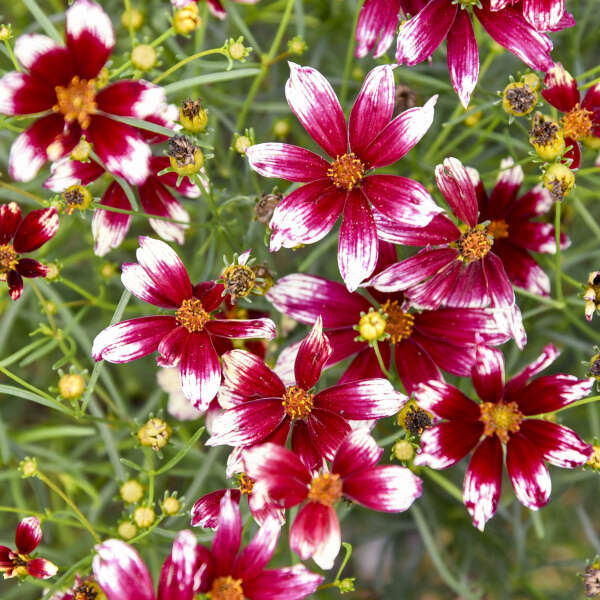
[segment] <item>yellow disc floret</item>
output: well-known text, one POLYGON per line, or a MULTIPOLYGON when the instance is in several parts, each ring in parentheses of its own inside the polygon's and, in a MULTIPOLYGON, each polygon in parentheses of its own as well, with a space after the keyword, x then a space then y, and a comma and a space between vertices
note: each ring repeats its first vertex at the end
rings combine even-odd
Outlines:
POLYGON ((292 419, 303 419, 311 413, 313 406, 313 395, 305 390, 297 386, 291 386, 284 392, 282 404, 288 416, 292 419))
POLYGON ((497 435, 501 442, 506 443, 510 437, 510 433, 515 433, 519 431, 520 425, 524 418, 523 414, 520 410, 516 402, 511 402, 507 403, 501 402, 483 402, 480 406, 481 415, 479 420, 484 423, 484 434, 487 436, 497 435))
POLYGON ((364 164, 358 159, 354 153, 349 153, 338 157, 332 162, 327 174, 335 186, 349 191, 358 185, 363 178, 366 170, 364 164))
POLYGON ((312 480, 308 496, 309 501, 318 503, 325 506, 332 507, 342 496, 343 482, 339 474, 333 473, 323 473, 312 480))

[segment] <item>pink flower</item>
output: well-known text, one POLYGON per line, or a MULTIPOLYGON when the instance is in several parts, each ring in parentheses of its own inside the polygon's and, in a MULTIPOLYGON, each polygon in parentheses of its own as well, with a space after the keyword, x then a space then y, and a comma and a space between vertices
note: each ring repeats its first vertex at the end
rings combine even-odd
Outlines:
MULTIPOLYGON (((315 276, 303 274, 291 274, 282 278, 269 290, 267 297, 279 311, 303 323, 313 324, 321 315, 332 353, 325 366, 329 367, 349 357, 355 357, 341 378, 340 383, 370 377, 383 377, 376 355, 369 342, 374 334, 385 365, 388 369, 393 351, 397 371, 408 395, 421 382, 431 379, 443 380, 440 369, 467 377, 475 360, 475 346, 479 335, 485 344, 499 344, 507 340, 508 336, 499 330, 490 309, 441 308, 432 311, 415 309, 402 293, 385 294, 372 289, 373 300, 355 292, 351 293, 341 284, 315 276), (384 329, 380 334, 377 325, 384 329)), ((396 252, 391 245, 381 241, 379 270, 396 261, 396 252)))
MULTIPOLYGON (((220 0, 206 0, 210 12, 219 19, 224 19, 226 16, 226 10, 220 0)), ((178 9, 183 7, 193 2, 198 2, 198 0, 170 0, 173 6, 178 9)), ((241 4, 255 4, 260 0, 232 0, 235 2, 241 4)))
POLYGON ((312 557, 319 566, 325 569, 331 569, 341 546, 340 525, 333 505, 344 498, 374 510, 392 513, 406 511, 421 494, 422 481, 406 468, 396 465, 376 465, 384 451, 365 430, 357 430, 346 437, 334 455, 330 473, 327 469, 316 474, 307 468, 294 453, 281 446, 269 443, 257 446, 245 452, 244 459, 247 471, 266 492, 271 500, 285 508, 290 508, 307 501, 298 512, 290 531, 290 547, 304 560, 312 557))
MULTIPOLYGON (((445 38, 447 38, 447 60, 451 82, 463 105, 467 107, 478 78, 479 70, 479 58, 477 42, 474 33, 470 11, 466 6, 472 6, 472 12, 490 36, 499 44, 514 54, 531 68, 536 70, 547 71, 553 64, 550 54, 553 47, 547 35, 538 32, 526 21, 518 10, 511 6, 506 6, 500 10, 495 10, 489 0, 481 0, 479 9, 471 0, 429 0, 422 10, 401 27, 398 37, 396 57, 399 64, 414 65, 423 61, 432 55, 445 38)), ((490 0, 493 4, 498 5, 498 1, 490 0)))
POLYGON ((531 378, 552 363, 559 354, 553 345, 548 344, 539 358, 505 384, 504 379, 504 358, 498 350, 479 347, 472 373, 473 384, 481 402, 474 402, 453 386, 442 382, 431 381, 420 386, 414 394, 419 406, 445 420, 424 432, 421 438, 421 451, 414 463, 440 469, 452 466, 474 449, 464 481, 463 494, 465 504, 475 526, 482 530, 489 519, 495 514, 501 490, 503 455, 503 444, 506 448, 506 467, 518 501, 535 511, 549 502, 552 481, 543 460, 563 468, 574 468, 586 462, 593 448, 581 440, 572 430, 547 420, 527 417, 554 412, 588 395, 595 379, 579 380, 571 375, 560 374, 541 377, 530 382, 531 378))
POLYGON ((220 403, 229 402, 235 405, 214 419, 212 435, 205 443, 212 446, 224 444, 239 447, 245 447, 266 442, 284 444, 292 427, 291 447, 310 468, 319 468, 324 458, 332 459, 340 444, 351 429, 349 420, 373 420, 392 415, 399 411, 406 400, 405 396, 395 391, 386 379, 367 379, 340 384, 315 393, 311 391, 318 381, 322 370, 331 355, 331 347, 322 330, 322 322, 319 317, 312 329, 300 346, 295 363, 295 383, 287 388, 280 378, 258 357, 242 350, 234 350, 223 355, 223 369, 224 381, 219 396, 220 403))
MULTIPOLYGON (((556 63, 549 71, 544 80, 544 88, 541 93, 545 100, 564 114, 561 119, 566 145, 574 146, 573 153, 574 161, 570 168, 578 168, 580 161, 580 153, 579 142, 591 137, 600 138, 600 84, 596 84, 588 89, 582 101, 576 80, 564 68, 561 63, 556 63)), ((600 154, 596 160, 596 164, 600 166, 600 154)))
POLYGON ((28 574, 38 579, 47 579, 54 576, 58 572, 58 567, 48 560, 43 558, 34 558, 30 556, 40 543, 42 536, 40 521, 37 517, 29 517, 22 520, 17 527, 15 538, 16 551, 4 546, 0 546, 0 572, 4 573, 5 579, 17 576, 23 576, 28 574))
POLYGON ((488 228, 478 215, 478 199, 476 190, 470 175, 457 158, 447 158, 442 165, 436 165, 436 175, 437 185, 454 213, 464 224, 459 228, 443 215, 439 215, 424 229, 424 233, 417 232, 381 217, 384 239, 417 245, 430 244, 415 255, 391 266, 375 276, 365 284, 387 293, 403 290, 412 303, 420 307, 434 310, 442 306, 460 308, 491 307, 496 309, 496 318, 521 348, 526 343, 526 335, 512 286, 501 260, 494 251, 493 228, 488 228))
POLYGON ((144 182, 149 173, 150 149, 141 132, 112 118, 111 115, 160 120, 160 114, 166 109, 166 97, 163 89, 144 81, 122 80, 102 88, 102 70, 115 44, 114 32, 110 19, 99 4, 90 0, 76 0, 66 12, 66 46, 59 45, 49 37, 35 33, 20 36, 15 43, 15 55, 26 72, 10 72, 0 79, 0 112, 9 115, 25 115, 44 112, 26 131, 18 136, 12 146, 9 158, 9 173, 15 180, 31 181, 47 160, 55 160, 69 153, 79 141, 83 132, 108 170, 124 178, 130 183, 136 185, 144 182))
POLYGON ((263 337, 271 339, 275 336, 275 324, 269 319, 234 320, 214 318, 212 314, 223 301, 223 286, 211 281, 192 286, 187 272, 180 258, 166 243, 143 236, 139 238, 140 246, 137 251, 138 263, 123 264, 122 283, 135 296, 160 308, 175 310, 175 314, 137 318, 112 325, 98 334, 93 343, 92 354, 96 361, 104 359, 114 363, 125 363, 158 351, 160 366, 173 366, 178 364, 183 392, 198 410, 205 411, 217 392, 221 381, 221 369, 218 353, 214 346, 213 338, 256 338, 263 337))
MULTIPOLYGON (((151 156, 150 161, 148 178, 137 188, 142 209, 146 214, 169 218, 186 223, 189 222, 189 215, 185 209, 169 190, 174 189, 186 197, 195 198, 201 194, 200 189, 185 177, 177 187, 177 175, 171 172, 160 175, 157 174, 169 166, 169 158, 165 156, 151 156)), ((104 168, 92 160, 88 162, 80 162, 66 157, 53 164, 51 169, 52 175, 43 184, 46 188, 56 192, 62 192, 74 185, 88 185, 102 176, 105 172, 104 168)), ((92 223, 92 230, 95 242, 94 247, 96 255, 103 256, 121 244, 129 229, 132 215, 106 210, 96 209, 92 223)), ((187 224, 149 218, 149 224, 159 236, 168 241, 174 241, 182 245, 187 224)), ((131 211, 133 208, 124 190, 117 182, 113 181, 104 192, 100 204, 110 207, 131 211)))
POLYGON ((59 227, 59 220, 56 208, 50 208, 30 211, 22 220, 20 207, 16 203, 0 204, 0 281, 6 281, 11 299, 16 300, 20 298, 23 290, 23 277, 31 278, 47 276, 48 268, 35 259, 18 257, 22 253, 33 252, 50 240, 56 233, 59 227))
POLYGON ((273 231, 270 244, 271 251, 317 242, 329 232, 341 215, 342 221, 339 235, 338 262, 340 272, 349 290, 353 291, 375 268, 378 256, 377 233, 371 205, 389 217, 417 227, 427 225, 440 210, 424 187, 414 180, 392 175, 369 175, 370 170, 395 163, 419 142, 431 125, 437 96, 430 99, 425 106, 412 108, 392 120, 395 90, 393 68, 388 65, 377 67, 368 74, 351 112, 348 126, 336 95, 327 80, 316 70, 290 63, 291 74, 285 89, 289 105, 309 134, 329 156, 328 160, 306 149, 286 144, 272 143, 254 145, 247 150, 250 166, 263 176, 280 178, 306 184, 291 192, 276 208, 269 226, 273 231))
POLYGON ((515 5, 518 10, 521 11, 526 21, 535 29, 539 31, 558 31, 576 24, 571 14, 565 11, 565 0, 490 0, 490 6, 492 11, 502 10, 508 6, 515 5))
MULTIPOLYGON (((550 291, 550 281, 547 275, 531 255, 530 251, 553 254, 556 250, 554 225, 532 220, 548 213, 554 202, 550 192, 539 184, 518 198, 519 189, 523 180, 523 172, 521 166, 513 166, 513 159, 505 159, 501 164, 501 170, 494 188, 488 197, 477 172, 473 169, 468 169, 476 190, 478 201, 480 222, 488 221, 487 230, 494 240, 493 251, 501 260, 508 276, 512 283, 533 293, 548 296, 550 291)), ((565 234, 561 233, 561 249, 568 248, 570 241, 565 234)))

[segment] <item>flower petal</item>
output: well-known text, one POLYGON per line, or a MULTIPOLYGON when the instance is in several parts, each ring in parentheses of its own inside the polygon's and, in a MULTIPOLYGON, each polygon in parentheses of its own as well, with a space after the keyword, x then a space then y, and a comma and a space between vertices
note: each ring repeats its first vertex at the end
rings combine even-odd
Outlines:
POLYGON ((232 496, 231 490, 228 490, 221 501, 217 528, 211 547, 211 554, 214 559, 215 576, 230 575, 230 573, 236 556, 239 550, 241 541, 242 529, 241 516, 238 504, 232 496))
POLYGON ((395 99, 395 85, 393 71, 394 67, 389 64, 373 68, 367 75, 353 106, 349 120, 349 137, 350 149, 360 158, 363 152, 378 134, 388 123, 392 119, 395 99))
POLYGON ((329 163, 318 155, 301 147, 280 143, 265 143, 254 145, 247 149, 246 153, 250 166, 257 172, 266 177, 274 177, 296 182, 307 182, 327 177, 327 171, 329 167, 329 163))
POLYGON ((459 97, 464 108, 468 107, 471 95, 477 83, 479 72, 479 56, 477 43, 473 29, 471 17, 466 10, 461 9, 457 12, 455 21, 448 33, 447 44, 447 59, 450 78, 453 86, 459 97))
POLYGON ((144 301, 163 308, 178 308, 170 299, 165 297, 161 290, 148 275, 147 271, 140 265, 136 263, 126 263, 122 265, 122 271, 121 280, 125 288, 138 298, 144 301))
POLYGON ((594 379, 592 378, 581 380, 572 375, 562 374, 544 376, 536 379, 523 388, 515 398, 522 412, 526 415, 535 415, 553 412, 587 396, 593 387, 594 379))
POLYGON ((500 496, 502 483, 503 452, 501 443, 496 435, 484 439, 476 449, 471 458, 465 477, 463 487, 463 497, 466 508, 472 518, 474 526, 483 531, 488 520, 495 514, 500 496))
POLYGON ((97 76, 109 57, 115 44, 115 36, 110 18, 99 4, 90 0, 76 0, 66 12, 65 20, 66 42, 76 64, 76 72, 84 79, 92 79, 97 76))
POLYGON ((359 429, 349 434, 344 440, 338 449, 331 466, 331 471, 338 474, 344 479, 354 473, 360 471, 374 467, 381 457, 383 453, 383 448, 379 447, 371 435, 364 429, 359 429))
POLYGON ((216 529, 218 523, 218 519, 221 501, 226 493, 229 491, 234 501, 239 503, 242 493, 238 490, 232 490, 222 489, 207 494, 196 501, 191 510, 191 526, 196 527, 198 526, 204 528, 216 529))
POLYGON ((48 274, 50 268, 43 265, 36 260, 28 258, 21 258, 17 264, 16 269, 19 274, 23 277, 31 278, 44 277, 48 274))
POLYGON ((275 517, 269 516, 265 521, 253 538, 243 550, 237 558, 233 566, 232 574, 234 578, 241 578, 244 582, 257 576, 261 573, 272 557, 279 539, 281 529, 281 525, 275 517))
POLYGON ((93 359, 98 361, 103 359, 115 363, 126 363, 156 351, 162 338, 177 326, 175 319, 169 316, 152 316, 132 319, 115 324, 101 331, 94 340, 92 350, 93 359))
POLYGON ((290 548, 304 560, 311 558, 323 569, 331 569, 341 547, 341 533, 337 514, 333 508, 312 502, 308 502, 299 512, 290 530, 290 548))
MULTIPOLYGON (((412 394, 421 382, 426 382, 430 380, 443 380, 443 379, 435 360, 421 342, 420 336, 413 334, 411 338, 400 341, 402 342, 394 344, 394 358, 397 371, 401 381, 405 388, 407 394, 412 394)), ((444 352, 448 352, 449 348, 448 343, 443 343, 444 352)))
POLYGON ((345 117, 336 95, 326 78, 316 70, 310 67, 301 67, 295 63, 289 61, 290 73, 285 90, 287 100, 290 107, 310 136, 333 158, 345 154, 347 150, 347 131, 345 117))
POLYGON ((20 223, 15 233, 13 241, 13 247, 17 253, 27 253, 38 249, 52 238, 58 230, 59 226, 58 210, 54 207, 45 209, 41 209, 30 211, 20 223))
POLYGON ((13 71, 4 75, 0 80, 0 113, 7 115, 27 115, 42 112, 52 108, 56 101, 56 95, 52 86, 41 80, 28 74, 13 71))
POLYGON ((551 30, 557 26, 563 17, 565 10, 565 4, 564 0, 524 0, 523 5, 523 15, 529 24, 538 31, 546 31, 551 30))
POLYGON ((447 243, 454 241, 460 238, 461 234, 457 227, 445 215, 441 214, 436 215, 425 227, 406 226, 401 222, 391 219, 375 209, 373 212, 378 233, 379 239, 390 243, 417 246, 435 245, 447 243))
POLYGON ((455 387, 442 381, 430 381, 420 385, 415 392, 415 398, 419 406, 426 411, 434 413, 441 418, 452 420, 465 420, 477 421, 480 416, 479 406, 462 392, 455 387))
MULTIPOLYGON (((158 352, 160 356, 162 366, 173 366, 177 365, 186 349, 186 344, 190 335, 188 331, 185 327, 178 326, 171 330, 167 335, 163 337, 158 347, 158 352)), ((179 384, 177 391, 180 392, 181 388, 179 384)))
POLYGON ((161 570, 158 588, 158 600, 193 600, 198 583, 198 571, 201 566, 201 556, 197 542, 193 533, 189 530, 183 530, 178 533, 173 543, 172 549, 161 570))
POLYGON ((436 165, 436 180, 439 188, 452 210, 460 220, 472 227, 476 227, 478 220, 478 206, 477 197, 473 183, 468 173, 462 164, 458 159, 450 157, 445 159, 442 165, 436 165))
POLYGON ((538 374, 555 361, 559 354, 559 350, 551 343, 545 346, 540 356, 527 366, 523 370, 508 381, 505 387, 505 397, 511 397, 519 392, 533 376, 538 374))
POLYGON ((502 398, 504 387, 504 359, 501 351, 487 347, 483 345, 478 345, 476 352, 476 359, 471 372, 472 382, 479 397, 485 402, 489 402, 493 403, 497 402, 502 398))
POLYGON ((537 449, 545 460, 556 466, 564 468, 575 468, 585 463, 589 458, 592 452, 592 446, 583 441, 573 430, 553 422, 537 419, 526 419, 521 423, 520 433, 530 441, 537 449))
POLYGON ((60 45, 48 36, 35 33, 20 35, 15 42, 14 53, 19 63, 32 75, 38 79, 45 80, 50 84, 49 89, 54 92, 54 86, 59 85, 64 86, 68 84, 75 73, 73 60, 69 51, 65 46, 60 45))
POLYGON ((276 337, 276 327, 273 321, 267 318, 245 320, 239 319, 216 319, 209 321, 206 325, 206 330, 212 335, 219 336, 227 338, 242 339, 261 338, 272 339, 276 337))
POLYGON ((447 35, 456 17, 458 6, 443 0, 430 0, 420 12, 401 27, 397 42, 396 60, 400 64, 414 65, 423 61, 430 57, 447 35))
MULTIPOLYGON (((332 460, 340 445, 344 439, 351 431, 351 427, 344 417, 332 411, 319 407, 315 407, 307 418, 306 422, 310 436, 310 440, 325 459, 332 460)), ((294 430, 292 434, 292 446, 294 446, 294 430)))
POLYGON ((0 244, 7 244, 13 237, 21 221, 21 210, 19 206, 16 202, 11 202, 9 203, 0 205, 0 244))
POLYGON ((39 544, 42 538, 42 531, 39 519, 36 517, 28 517, 19 522, 17 527, 15 537, 15 542, 18 552, 26 555, 31 553, 39 544))
POLYGON ((366 0, 360 12, 356 28, 356 45, 355 56, 362 59, 373 49, 373 57, 378 58, 384 54, 393 42, 398 22, 398 7, 395 2, 381 2, 381 0, 366 0))
MULTIPOLYGON (((110 250, 119 246, 124 239, 129 229, 132 215, 123 213, 97 208, 94 213, 92 221, 92 231, 94 239, 94 251, 97 256, 105 256, 110 250)), ((104 206, 117 208, 125 210, 133 210, 130 202, 121 186, 114 180, 108 187, 104 193, 101 200, 100 205, 104 206)))
POLYGON ((378 257, 378 247, 377 232, 373 216, 367 199, 360 192, 350 192, 348 196, 344 207, 342 224, 340 228, 338 248, 338 264, 341 275, 349 291, 353 291, 374 271, 378 257))
POLYGON ((94 161, 82 162, 70 159, 72 157, 65 157, 51 164, 51 176, 43 182, 43 187, 55 192, 61 192, 74 185, 79 184, 85 186, 99 178, 105 172, 104 168, 94 161))
POLYGON ((223 364, 223 376, 225 385, 237 391, 247 398, 260 397, 278 397, 283 395, 285 388, 278 376, 256 355, 240 349, 234 349, 222 356, 223 364))
POLYGON ((436 469, 444 469, 457 463, 470 451, 475 447, 483 432, 483 424, 479 422, 470 420, 466 421, 454 420, 436 425, 424 431, 421 437, 421 448, 413 463, 422 467, 424 465, 436 469))
POLYGON ((532 510, 536 510, 547 504, 550 498, 551 488, 551 479, 547 468, 538 449, 525 437, 519 433, 511 435, 507 444, 506 463, 508 473, 518 500, 532 510))
POLYGON ((516 286, 523 288, 532 293, 548 296, 550 292, 550 279, 543 269, 539 266, 533 257, 525 250, 513 243, 503 240, 501 240, 494 245, 494 252, 498 255, 511 282, 516 286))
POLYGON ((129 116, 141 119, 145 119, 153 115, 162 113, 168 105, 164 88, 143 80, 126 80, 113 83, 105 87, 97 93, 96 100, 99 110, 105 113, 123 116, 129 116))
POLYGON ((243 583, 244 593, 253 600, 301 600, 310 596, 315 592, 324 579, 323 576, 312 573, 302 564, 294 565, 296 566, 262 571, 257 577, 243 583))
POLYGON ((122 541, 114 539, 110 539, 95 547, 97 553, 92 562, 92 566, 95 579, 109 600, 129 600, 134 597, 139 600, 155 600, 152 580, 145 564, 135 549, 122 541))
POLYGON ((48 560, 43 558, 35 558, 27 562, 26 567, 27 573, 32 576, 39 579, 47 579, 53 577, 58 572, 58 568, 55 564, 48 560))
POLYGON ((323 324, 320 315, 311 330, 307 336, 300 345, 295 363, 295 377, 297 385, 305 390, 311 389, 318 381, 322 370, 325 364, 331 355, 332 350, 327 338, 323 333, 323 324))
POLYGON ((20 274, 16 270, 11 270, 6 275, 7 279, 7 283, 10 297, 14 301, 18 300, 22 294, 23 290, 23 280, 20 274))
POLYGON ((427 132, 433 122, 434 110, 438 96, 436 95, 429 99, 423 107, 410 108, 399 115, 385 127, 362 153, 361 158, 369 167, 377 168, 389 165, 396 162, 411 150, 422 138, 427 132))

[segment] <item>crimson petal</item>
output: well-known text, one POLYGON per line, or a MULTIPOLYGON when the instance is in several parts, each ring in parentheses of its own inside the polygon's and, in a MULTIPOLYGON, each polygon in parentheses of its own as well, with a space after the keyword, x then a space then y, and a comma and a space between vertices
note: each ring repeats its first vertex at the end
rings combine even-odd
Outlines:
POLYGON ((158 588, 158 600, 193 600, 197 591, 198 579, 198 573, 202 560, 195 537, 190 530, 183 530, 178 533, 173 543, 172 549, 161 570, 158 588))
POLYGON ((214 560, 215 576, 230 575, 230 573, 236 556, 240 548, 242 529, 241 517, 239 506, 233 498, 230 490, 228 490, 221 501, 217 529, 211 547, 211 553, 214 560))
POLYGON ((452 466, 462 459, 467 453, 475 447, 483 432, 483 424, 473 420, 466 421, 454 420, 436 425, 424 431, 421 438, 421 449, 414 462, 420 466, 424 465, 436 469, 442 469, 452 466))
POLYGON ((478 395, 484 402, 496 403, 502 398, 504 387, 504 359, 501 351, 480 345, 476 349, 476 359, 471 372, 473 384, 478 395))
POLYGON ((311 389, 318 381, 322 370, 325 364, 331 355, 332 350, 327 338, 323 333, 323 327, 322 320, 319 316, 308 335, 302 342, 299 348, 295 363, 295 377, 297 385, 305 390, 311 389))
POLYGON ((301 600, 312 595, 323 581, 324 577, 310 572, 304 565, 300 564, 291 567, 282 568, 262 571, 256 578, 244 581, 243 588, 246 595, 253 600, 301 600))
POLYGON ((450 77, 453 86, 459 97, 464 108, 468 107, 471 95, 477 83, 479 72, 479 56, 477 43, 473 29, 471 18, 467 11, 461 8, 457 13, 455 21, 448 33, 447 44, 447 60, 450 77))
POLYGON ((249 398, 258 397, 275 397, 282 396, 285 391, 285 387, 277 375, 256 355, 240 349, 235 349, 222 355, 224 384, 249 398))
MULTIPOLYGON (((92 231, 94 239, 94 251, 96 255, 103 256, 108 253, 111 249, 118 247, 122 242, 128 232, 131 220, 131 215, 129 214, 97 208, 94 214, 92 222, 92 231)), ((102 206, 112 207, 127 210, 133 210, 130 202, 120 185, 114 180, 107 188, 102 197, 100 204, 102 206)))
POLYGON ((253 538, 243 550, 237 558, 233 566, 232 574, 234 578, 240 578, 245 581, 257 576, 261 573, 272 557, 279 539, 281 529, 281 525, 276 518, 271 516, 266 519, 263 524, 253 538))
POLYGON ((58 229, 59 225, 58 210, 54 207, 51 208, 34 210, 28 213, 18 227, 14 237, 13 244, 15 251, 19 253, 31 252, 39 248, 54 236, 58 229))
POLYGON ((251 146, 245 151, 250 165, 255 171, 266 177, 274 177, 296 182, 307 182, 327 177, 327 171, 330 164, 317 154, 303 148, 287 144, 277 143, 264 143, 251 146))

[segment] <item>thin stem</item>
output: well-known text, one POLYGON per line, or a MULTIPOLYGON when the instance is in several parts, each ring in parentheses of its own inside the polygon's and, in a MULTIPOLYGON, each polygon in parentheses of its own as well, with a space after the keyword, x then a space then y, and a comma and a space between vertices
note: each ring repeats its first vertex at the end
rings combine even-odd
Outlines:
POLYGON ((150 219, 154 219, 179 224, 189 226, 189 222, 170 218, 138 211, 123 209, 116 207, 104 205, 98 202, 93 202, 91 209, 104 210, 112 212, 150 219))
POLYGON ((564 302, 559 302, 548 297, 539 295, 519 287, 515 286, 514 287, 515 292, 522 296, 529 298, 538 302, 559 310, 564 310, 565 306, 564 302))
POLYGON ((34 200, 37 204, 45 205, 46 203, 44 199, 34 194, 11 184, 7 183, 3 181, 0 181, 0 187, 2 187, 9 190, 34 200))
POLYGON ((389 380, 393 379, 391 374, 386 367, 383 361, 378 344, 377 340, 373 340, 373 346, 372 346, 378 361, 380 368, 387 378, 389 380))
POLYGON ((59 281, 74 291, 88 300, 92 304, 101 308, 114 311, 116 309, 116 305, 104 302, 100 300, 92 294, 88 292, 81 287, 77 284, 61 276, 59 281))
POLYGON ((42 390, 34 386, 21 378, 4 367, 5 366, 0 365, 0 372, 19 384, 26 389, 48 400, 54 404, 56 404, 56 400, 51 396, 42 390))
POLYGON ((555 242, 556 246, 555 263, 555 278, 556 294, 558 301, 562 304, 564 304, 561 273, 561 243, 560 239, 561 219, 561 211, 562 205, 560 201, 557 201, 555 207, 555 242))
POLYGON ((5 39, 4 42, 5 45, 12 61, 16 71, 20 72, 21 70, 20 66, 15 56, 11 45, 8 39, 5 39))
POLYGON ((425 468, 423 472, 433 481, 446 491, 446 492, 460 503, 463 504, 463 495, 461 491, 457 486, 442 475, 437 471, 433 469, 429 468, 425 468))
POLYGON ((206 56, 216 54, 220 54, 227 57, 226 51, 221 47, 199 52, 183 59, 165 71, 160 75, 153 80, 152 83, 156 84, 163 80, 171 74, 187 64, 188 63, 196 59, 206 56))

